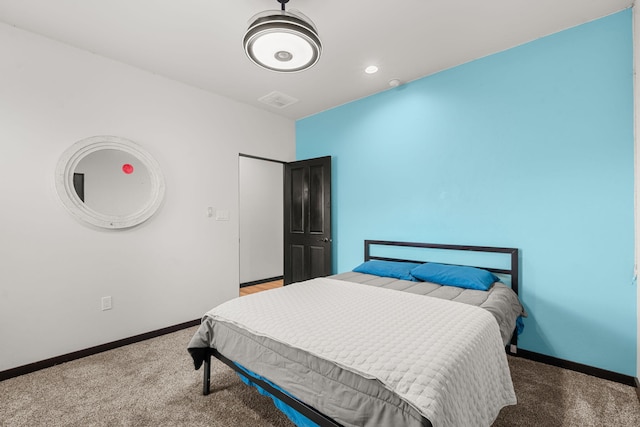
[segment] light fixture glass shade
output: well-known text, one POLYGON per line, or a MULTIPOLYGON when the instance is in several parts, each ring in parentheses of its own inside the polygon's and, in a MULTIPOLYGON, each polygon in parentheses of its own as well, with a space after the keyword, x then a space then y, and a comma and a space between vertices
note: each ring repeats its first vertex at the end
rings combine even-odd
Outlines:
POLYGON ((322 48, 321 43, 314 25, 304 15, 287 11, 273 10, 260 13, 252 18, 248 29, 244 36, 243 43, 246 54, 253 62, 262 67, 276 72, 298 72, 309 68, 319 61, 322 48))

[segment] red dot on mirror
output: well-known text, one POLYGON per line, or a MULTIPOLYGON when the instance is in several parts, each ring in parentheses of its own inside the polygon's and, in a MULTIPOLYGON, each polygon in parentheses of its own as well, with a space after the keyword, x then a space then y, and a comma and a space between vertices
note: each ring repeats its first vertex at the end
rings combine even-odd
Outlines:
POLYGON ((133 173, 134 169, 132 165, 127 163, 122 166, 122 170, 125 174, 129 174, 133 173))

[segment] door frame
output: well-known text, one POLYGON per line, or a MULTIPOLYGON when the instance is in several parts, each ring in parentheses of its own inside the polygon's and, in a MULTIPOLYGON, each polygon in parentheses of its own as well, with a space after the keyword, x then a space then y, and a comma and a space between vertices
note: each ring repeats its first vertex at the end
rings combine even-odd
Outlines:
MULTIPOLYGON (((287 162, 279 160, 257 156, 242 153, 238 153, 238 160, 240 163, 240 157, 267 162, 281 164, 282 166, 282 176, 284 181, 284 168, 287 162)), ((242 213, 239 208, 238 234, 239 238, 239 244, 238 248, 239 252, 239 278, 242 274, 242 246, 243 242, 240 238, 241 234, 241 222, 242 213)), ((245 287, 278 280, 282 280, 284 276, 275 276, 277 277, 264 278, 239 284, 239 287, 245 287)), ((239 180, 238 185, 239 203, 240 205, 240 195, 241 189, 239 180)), ((284 219, 280 217, 281 223, 283 223, 284 219)), ((240 175, 240 166, 237 171, 240 175)))

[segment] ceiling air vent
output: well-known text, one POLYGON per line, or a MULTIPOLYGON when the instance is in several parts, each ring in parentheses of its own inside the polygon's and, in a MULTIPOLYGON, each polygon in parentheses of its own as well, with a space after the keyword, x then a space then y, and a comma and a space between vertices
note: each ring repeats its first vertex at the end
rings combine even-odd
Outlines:
POLYGON ((261 102, 270 106, 281 109, 293 104, 299 100, 290 96, 277 91, 274 91, 258 99, 261 102))

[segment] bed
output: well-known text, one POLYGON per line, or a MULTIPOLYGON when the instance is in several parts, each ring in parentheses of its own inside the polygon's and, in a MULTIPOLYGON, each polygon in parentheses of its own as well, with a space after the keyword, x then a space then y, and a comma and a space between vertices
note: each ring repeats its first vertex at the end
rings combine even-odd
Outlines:
POLYGON ((514 248, 450 245, 366 240, 364 262, 352 271, 324 278, 318 278, 277 289, 231 300, 207 312, 188 346, 196 368, 204 365, 203 394, 210 392, 210 362, 212 355, 238 372, 243 380, 273 398, 276 405, 298 425, 343 426, 387 425, 435 427, 491 425, 502 407, 517 403, 504 349, 515 353, 520 319, 525 313, 517 297, 519 282, 519 251, 514 248), (444 253, 466 260, 451 262, 451 256, 434 256, 444 253), (490 284, 477 286, 477 277, 490 284), (453 280, 455 287, 443 283, 453 280))

